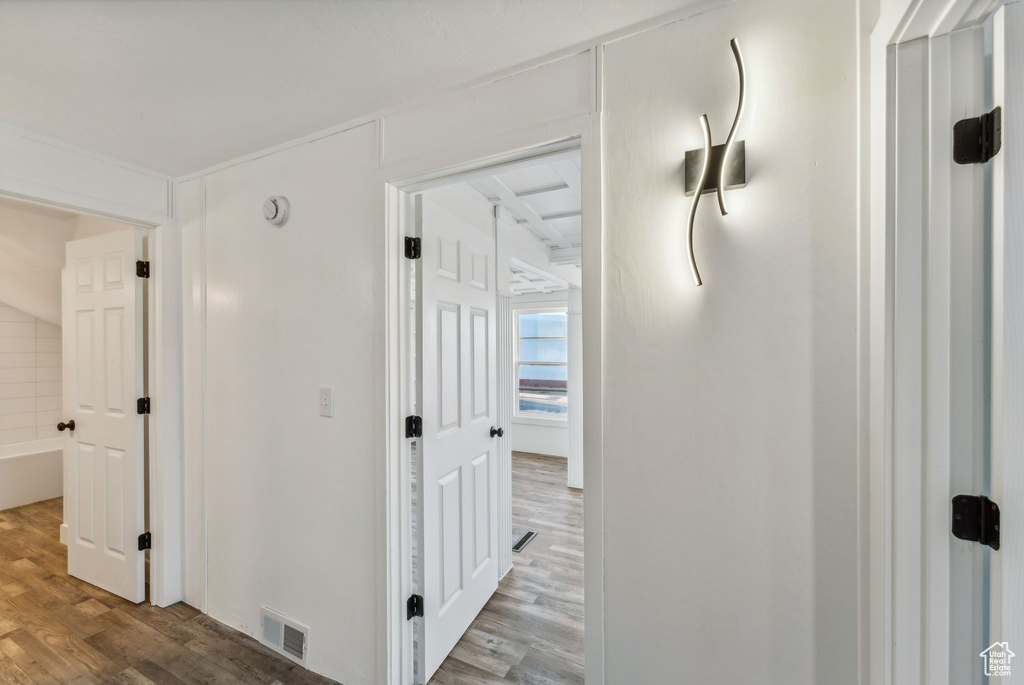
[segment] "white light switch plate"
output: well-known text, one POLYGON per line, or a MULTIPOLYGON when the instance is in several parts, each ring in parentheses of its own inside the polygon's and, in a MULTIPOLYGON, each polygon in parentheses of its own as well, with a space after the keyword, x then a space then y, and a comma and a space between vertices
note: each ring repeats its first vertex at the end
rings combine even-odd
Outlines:
POLYGON ((333 388, 325 387, 320 389, 320 416, 325 417, 333 417, 333 388))

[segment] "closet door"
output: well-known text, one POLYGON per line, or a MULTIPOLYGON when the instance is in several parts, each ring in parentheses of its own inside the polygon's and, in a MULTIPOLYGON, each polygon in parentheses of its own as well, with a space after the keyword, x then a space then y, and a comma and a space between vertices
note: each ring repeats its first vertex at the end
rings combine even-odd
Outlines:
POLYGON ((144 417, 137 412, 137 399, 143 397, 143 282, 136 274, 136 261, 142 257, 142 230, 136 228, 67 243, 63 291, 64 381, 64 420, 65 506, 68 528, 68 573, 138 604, 145 599, 145 553, 139 550, 139 535, 144 532, 144 417))

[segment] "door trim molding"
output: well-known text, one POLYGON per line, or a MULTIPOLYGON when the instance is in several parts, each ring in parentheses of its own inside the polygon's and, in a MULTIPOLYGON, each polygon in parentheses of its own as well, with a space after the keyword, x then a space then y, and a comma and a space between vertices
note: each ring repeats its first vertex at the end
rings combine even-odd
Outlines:
POLYGON ((410 442, 404 438, 404 418, 414 406, 409 388, 410 354, 409 272, 401 247, 409 211, 408 192, 441 184, 454 175, 537 155, 545 149, 580 148, 582 157, 583 205, 583 284, 589 295, 584 302, 584 349, 583 372, 588 391, 584 401, 584 477, 587 493, 584 506, 585 543, 585 641, 586 681, 593 685, 604 685, 603 506, 602 294, 601 290, 603 230, 602 209, 601 114, 594 112, 483 139, 380 171, 382 245, 385 261, 385 333, 386 379, 384 403, 387 417, 384 504, 381 538, 386 574, 383 611, 386 623, 386 682, 390 685, 408 685, 413 682, 413 629, 405 614, 405 601, 413 589, 411 558, 410 442))
POLYGON ((513 426, 513 397, 515 390, 514 352, 515 336, 514 314, 510 294, 497 290, 496 328, 497 350, 496 359, 497 381, 497 425, 505 427, 508 437, 498 443, 498 520, 497 533, 499 542, 498 555, 499 582, 511 569, 513 564, 511 544, 501 544, 501 540, 510 542, 512 538, 511 517, 511 450, 513 426))
MULTIPOLYGON (((907 104, 907 86, 920 89, 918 106, 930 107, 927 69, 924 83, 898 79, 896 52, 913 41, 946 35, 985 21, 1002 3, 973 0, 892 0, 875 9, 860 7, 860 129, 859 312, 858 357, 860 361, 858 403, 860 510, 858 519, 860 552, 859 635, 860 682, 875 685, 892 685, 897 660, 925 667, 924 610, 927 595, 895 591, 895 550, 909 541, 907 526, 914 523, 919 549, 926 550, 927 522, 923 517, 934 514, 919 504, 914 520, 908 523, 909 508, 894 499, 895 454, 894 435, 897 401, 894 381, 897 352, 894 335, 898 313, 902 322, 924 316, 922 302, 896 301, 896 141, 900 133, 896 102, 907 104), (912 619, 917 630, 916 645, 895 644, 902 633, 896 622, 912 619)), ((923 242, 915 247, 912 255, 906 254, 907 245, 901 242, 900 262, 923 262, 929 255, 923 242)), ((925 575, 935 559, 922 554, 918 570, 925 575)), ((929 487, 923 470, 919 469, 917 492, 929 487)), ((934 165, 925 151, 925 182, 934 165)), ((921 146, 933 142, 918 129, 921 146)), ((918 288, 930 287, 923 273, 918 288)), ((928 397, 920 396, 922 408, 928 397)))
POLYGON ((585 395, 583 390, 584 382, 582 370, 583 348, 582 334, 583 330, 582 318, 582 288, 570 287, 568 291, 567 313, 568 327, 567 335, 568 353, 568 417, 569 449, 567 469, 567 487, 582 489, 584 485, 583 472, 583 432, 584 428, 583 417, 578 409, 583 403, 585 395))
MULTIPOLYGON (((1020 458, 1024 434, 1020 418, 1024 411, 1024 334, 1024 268, 1024 242, 1020 229, 1024 219, 1020 186, 1024 173, 1019 145, 1024 129, 1019 116, 1003 125, 1005 143, 1001 152, 992 160, 994 193, 993 232, 994 267, 993 271, 992 436, 992 496, 1000 505, 1006 521, 1021 521, 1024 489, 1024 466, 1020 458)), ((1001 559, 993 562, 992 596, 998 598, 991 607, 992 640, 1018 639, 1024 629, 1024 618, 1021 611, 1024 601, 1020 580, 1024 569, 1024 533, 1018 525, 1001 529, 1001 559)), ((1022 112, 1024 75, 1016 70, 1022 63, 1024 28, 1024 5, 1008 3, 997 11, 993 23, 994 103, 1007 112, 1022 112)))

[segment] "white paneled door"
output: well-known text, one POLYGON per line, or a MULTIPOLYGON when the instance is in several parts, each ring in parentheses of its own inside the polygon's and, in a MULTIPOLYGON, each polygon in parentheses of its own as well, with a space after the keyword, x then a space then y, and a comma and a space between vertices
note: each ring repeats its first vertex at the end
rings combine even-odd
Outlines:
POLYGON ((138 536, 144 532, 144 418, 137 413, 137 399, 143 396, 143 280, 136 275, 136 261, 142 257, 141 229, 131 229, 67 243, 63 291, 64 382, 64 418, 65 506, 68 528, 68 573, 136 603, 145 600, 144 553, 138 550, 138 536))
POLYGON ((511 544, 497 539, 497 441, 503 438, 490 435, 496 415, 495 315, 496 311, 494 222, 474 227, 424 198, 421 202, 422 374, 423 449, 422 454, 423 569, 425 682, 431 677, 498 586, 497 543, 511 544))

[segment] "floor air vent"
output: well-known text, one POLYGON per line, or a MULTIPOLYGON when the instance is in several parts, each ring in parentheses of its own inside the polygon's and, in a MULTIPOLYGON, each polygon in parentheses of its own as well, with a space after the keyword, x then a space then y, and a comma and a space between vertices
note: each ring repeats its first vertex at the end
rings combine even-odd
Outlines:
POLYGON ((521 550, 532 541, 536 537, 537 533, 533 531, 528 531, 513 545, 512 550, 517 553, 523 551, 521 550))
POLYGON ((266 607, 261 607, 261 627, 260 640, 263 644, 303 666, 308 668, 308 646, 309 628, 266 607))

